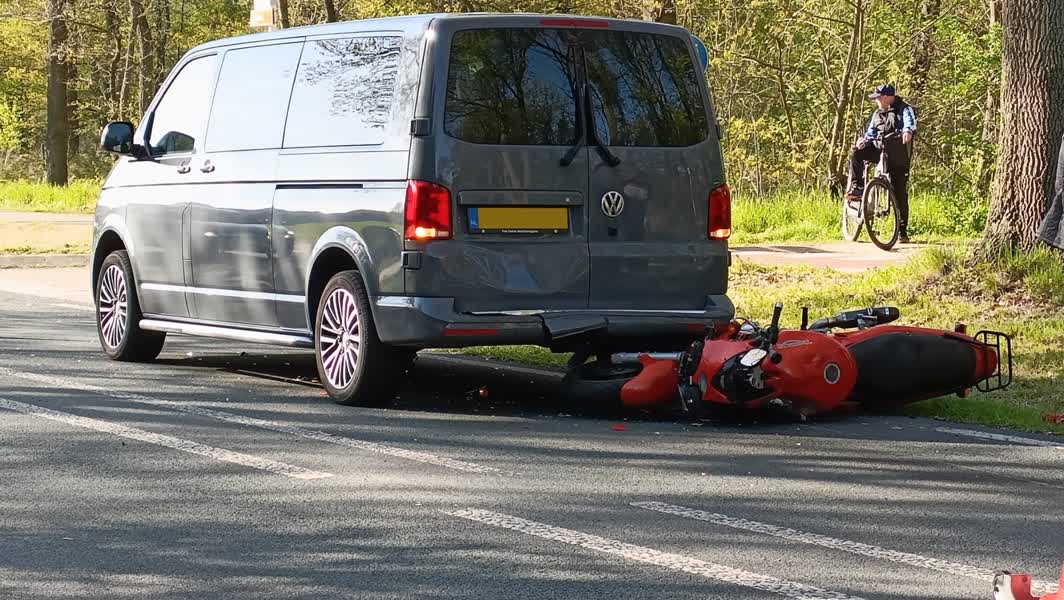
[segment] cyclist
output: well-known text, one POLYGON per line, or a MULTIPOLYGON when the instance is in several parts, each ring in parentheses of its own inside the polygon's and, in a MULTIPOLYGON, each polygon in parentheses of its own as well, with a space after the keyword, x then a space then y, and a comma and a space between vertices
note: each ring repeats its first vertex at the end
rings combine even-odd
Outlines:
POLYGON ((1055 188, 1049 210, 1040 226, 1039 237, 1043 242, 1064 251, 1064 137, 1062 137, 1056 170, 1055 188))
POLYGON ((865 162, 879 161, 880 151, 872 142, 880 134, 885 136, 901 132, 900 139, 896 136, 885 141, 884 148, 888 155, 888 168, 897 203, 900 230, 899 243, 909 243, 907 227, 909 214, 908 183, 911 160, 910 146, 917 127, 915 110, 896 94, 895 86, 884 84, 876 87, 868 97, 876 101, 878 108, 873 112, 863 138, 856 144, 851 157, 849 171, 851 186, 846 195, 849 201, 859 200, 864 192, 865 162))

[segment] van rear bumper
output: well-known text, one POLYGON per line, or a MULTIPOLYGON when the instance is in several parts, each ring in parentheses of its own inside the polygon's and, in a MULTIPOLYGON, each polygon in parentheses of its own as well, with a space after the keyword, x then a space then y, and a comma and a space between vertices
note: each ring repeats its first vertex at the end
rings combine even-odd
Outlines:
POLYGON ((379 338, 386 344, 418 348, 465 347, 477 345, 533 344, 560 350, 570 350, 591 343, 617 350, 663 350, 671 347, 680 348, 704 334, 706 327, 731 320, 734 316, 734 306, 726 295, 707 296, 706 308, 702 311, 608 310, 526 311, 468 314, 455 311, 453 298, 398 296, 380 296, 372 299, 374 320, 379 338))

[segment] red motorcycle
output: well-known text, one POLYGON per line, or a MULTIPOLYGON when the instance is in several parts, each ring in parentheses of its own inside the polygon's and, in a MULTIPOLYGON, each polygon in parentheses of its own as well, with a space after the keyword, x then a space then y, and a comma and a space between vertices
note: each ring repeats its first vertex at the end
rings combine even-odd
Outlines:
POLYGON ((716 329, 681 353, 614 354, 609 369, 586 368, 569 373, 562 390, 570 396, 606 395, 630 408, 647 408, 677 402, 683 412, 700 417, 716 408, 748 409, 782 408, 801 417, 832 411, 849 402, 870 409, 881 409, 953 393, 966 395, 972 386, 986 392, 1007 387, 1012 381, 1011 339, 1001 332, 983 331, 969 337, 961 325, 954 331, 891 325, 901 315, 895 307, 879 307, 844 312, 808 325, 808 311, 804 308, 801 329, 781 330, 779 324, 783 306, 777 303, 770 326, 763 328, 751 321, 734 321, 716 329), (588 373, 604 373, 605 377, 587 377, 588 373))

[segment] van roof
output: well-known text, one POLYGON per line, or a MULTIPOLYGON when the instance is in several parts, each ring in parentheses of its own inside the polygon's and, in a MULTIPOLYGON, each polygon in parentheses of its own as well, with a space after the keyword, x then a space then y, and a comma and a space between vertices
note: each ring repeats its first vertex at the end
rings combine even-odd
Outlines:
POLYGON ((408 34, 414 34, 424 30, 433 19, 483 19, 524 17, 535 18, 570 19, 584 19, 622 23, 637 23, 643 25, 656 25, 660 27, 676 27, 668 25, 632 19, 620 19, 585 15, 551 14, 516 12, 514 13, 485 12, 481 13, 434 13, 347 21, 289 28, 277 31, 251 34, 218 39, 201 44, 189 50, 188 54, 209 49, 234 45, 298 37, 339 34, 375 30, 402 31, 408 34))

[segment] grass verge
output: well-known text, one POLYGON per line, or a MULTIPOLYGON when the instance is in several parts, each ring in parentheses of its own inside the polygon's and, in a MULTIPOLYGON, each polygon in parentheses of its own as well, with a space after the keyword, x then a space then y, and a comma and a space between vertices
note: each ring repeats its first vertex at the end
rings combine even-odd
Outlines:
POLYGON ((0 255, 35 255, 54 254, 58 255, 81 254, 88 254, 90 251, 90 244, 86 243, 68 243, 61 246, 43 246, 28 245, 12 246, 0 245, 0 255))
POLYGON ((99 180, 76 180, 63 187, 28 181, 0 181, 0 210, 11 211, 72 213, 90 213, 94 211, 101 184, 99 180))
MULTIPOLYGON (((907 413, 956 421, 1064 434, 1064 426, 1044 422, 1043 414, 1064 412, 1064 267, 1060 254, 1050 250, 1001 256, 996 262, 975 267, 967 266, 965 248, 927 249, 908 263, 864 273, 846 273, 806 267, 770 267, 739 260, 732 268, 730 297, 736 302, 737 314, 764 322, 769 319, 775 301, 785 302, 784 326, 797 326, 801 306, 808 306, 814 319, 851 308, 883 303, 900 307, 904 324, 951 329, 958 320, 967 323, 971 332, 991 328, 1013 336, 1016 382, 1007 390, 986 394, 974 393, 967 398, 947 397, 914 404, 903 409, 907 413)), ((522 363, 563 366, 569 355, 555 355, 542 348, 522 346, 466 349, 465 353, 522 363)))
MULTIPOLYGON (((770 243, 825 241, 841 241, 841 211, 839 200, 822 191, 789 191, 762 197, 736 197, 733 203, 733 235, 730 241, 735 245, 770 243)), ((910 234, 924 241, 955 239, 968 239, 979 236, 985 223, 989 201, 968 196, 926 191, 914 191, 910 203, 910 234)))

